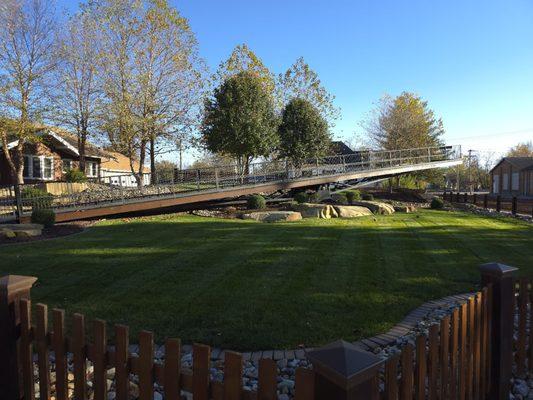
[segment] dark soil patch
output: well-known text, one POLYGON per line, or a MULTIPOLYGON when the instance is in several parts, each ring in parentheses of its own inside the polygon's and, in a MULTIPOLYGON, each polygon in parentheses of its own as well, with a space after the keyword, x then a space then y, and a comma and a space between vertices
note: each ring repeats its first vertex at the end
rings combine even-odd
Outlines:
POLYGON ((74 221, 76 222, 60 223, 48 228, 44 228, 41 236, 29 237, 20 237, 10 238, 0 237, 0 245, 18 243, 31 242, 49 239, 66 236, 82 232, 85 228, 94 224, 94 221, 74 221))

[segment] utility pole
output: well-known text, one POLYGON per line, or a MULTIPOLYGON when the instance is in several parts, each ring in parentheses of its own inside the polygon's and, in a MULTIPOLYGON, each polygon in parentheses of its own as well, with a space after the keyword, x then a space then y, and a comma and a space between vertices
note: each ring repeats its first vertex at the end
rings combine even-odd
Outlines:
POLYGON ((472 165, 472 152, 475 150, 469 149, 468 152, 468 180, 469 192, 471 193, 473 192, 472 175, 471 167, 472 165))

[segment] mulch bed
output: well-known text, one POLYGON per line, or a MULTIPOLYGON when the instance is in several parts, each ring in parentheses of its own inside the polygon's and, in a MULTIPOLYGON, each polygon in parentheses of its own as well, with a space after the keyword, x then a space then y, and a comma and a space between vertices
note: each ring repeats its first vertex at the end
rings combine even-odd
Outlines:
POLYGON ((82 232, 85 228, 94 224, 94 221, 74 221, 76 222, 60 223, 48 228, 44 228, 41 236, 29 237, 24 237, 6 238, 0 235, 0 245, 9 244, 31 242, 49 239, 66 236, 82 232))

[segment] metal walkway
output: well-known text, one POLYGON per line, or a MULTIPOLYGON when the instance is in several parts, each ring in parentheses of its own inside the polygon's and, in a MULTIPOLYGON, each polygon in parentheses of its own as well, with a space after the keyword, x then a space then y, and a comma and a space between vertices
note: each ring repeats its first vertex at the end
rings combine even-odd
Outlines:
POLYGON ((186 205, 193 207, 196 203, 200 208, 203 203, 258 193, 272 193, 276 191, 318 186, 349 181, 351 185, 374 179, 381 179, 405 173, 437 168, 445 168, 462 163, 460 146, 444 146, 390 151, 367 151, 346 155, 326 157, 308 161, 304 165, 294 166, 284 161, 273 161, 250 164, 247 173, 243 173, 236 165, 232 165, 176 171, 171 176, 159 177, 157 184, 138 187, 126 176, 107 177, 96 181, 88 182, 84 190, 77 193, 67 193, 51 198, 31 198, 22 196, 22 221, 28 221, 33 207, 45 207, 54 209, 58 222, 153 210, 164 210, 186 205))

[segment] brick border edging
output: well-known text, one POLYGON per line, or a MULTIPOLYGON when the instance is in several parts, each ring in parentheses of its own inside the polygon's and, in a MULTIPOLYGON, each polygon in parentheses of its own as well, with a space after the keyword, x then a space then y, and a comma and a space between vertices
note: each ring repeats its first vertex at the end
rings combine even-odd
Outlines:
MULTIPOLYGON (((366 351, 372 352, 378 347, 382 348, 394 344, 397 339, 405 335, 415 328, 417 324, 433 311, 439 307, 447 305, 451 302, 456 301, 463 302, 473 295, 473 293, 466 293, 462 294, 447 296, 440 299, 427 302, 410 312, 401 322, 397 324, 386 333, 380 334, 354 342, 353 344, 366 351)), ((262 358, 269 358, 277 361, 283 359, 306 359, 306 353, 315 348, 303 348, 294 350, 271 350, 248 352, 242 353, 243 361, 257 361, 262 358)), ((213 348, 211 355, 211 360, 224 360, 224 350, 213 348)))

